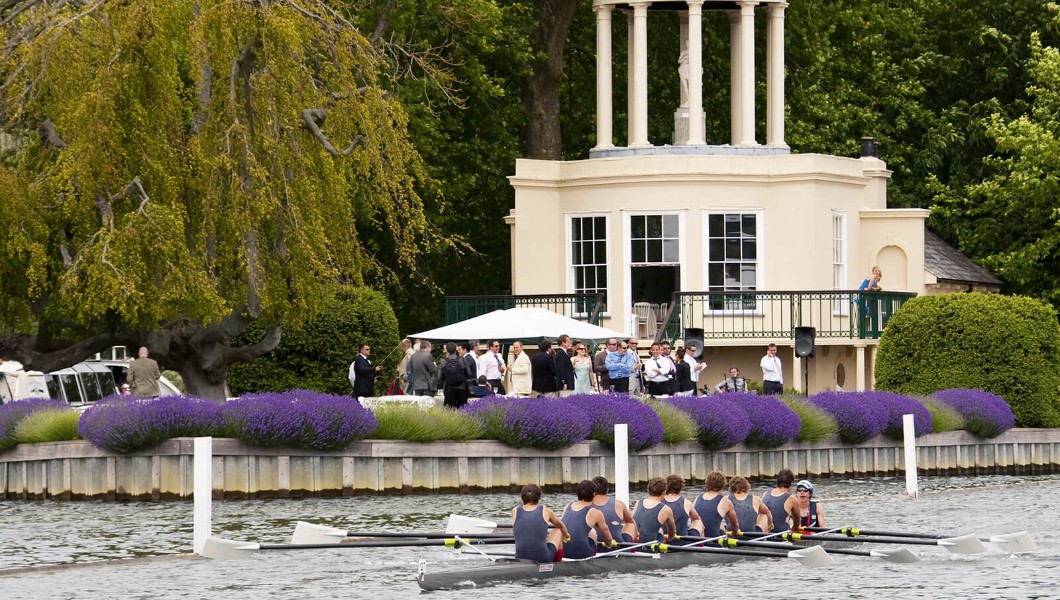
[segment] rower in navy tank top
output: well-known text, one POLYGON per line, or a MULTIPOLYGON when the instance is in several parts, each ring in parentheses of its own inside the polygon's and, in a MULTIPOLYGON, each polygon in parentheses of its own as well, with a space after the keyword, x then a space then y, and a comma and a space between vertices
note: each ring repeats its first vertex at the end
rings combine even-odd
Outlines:
POLYGON ((704 537, 715 538, 726 533, 723 527, 723 521, 728 520, 734 531, 738 531, 741 523, 735 513, 731 502, 724 492, 726 482, 725 477, 721 472, 715 470, 708 473, 705 479, 705 492, 698 496, 694 504, 694 509, 702 521, 704 529, 704 537))
POLYGON ((561 518, 569 533, 569 538, 564 545, 564 558, 581 559, 592 557, 596 552, 597 542, 595 530, 602 536, 600 540, 605 546, 614 547, 613 539, 602 512, 593 506, 592 502, 596 492, 596 484, 589 480, 584 480, 576 486, 577 500, 569 504, 565 509, 561 518))
POLYGON ((665 503, 662 499, 666 489, 666 481, 658 476, 649 480, 648 487, 649 497, 641 501, 633 515, 639 532, 638 542, 644 543, 652 541, 663 542, 676 536, 676 528, 674 523, 672 510, 665 503))
POLYGON ((692 502, 688 500, 682 495, 685 480, 680 475, 672 474, 666 477, 667 488, 662 500, 673 512, 677 536, 686 536, 692 534, 699 536, 703 535, 701 517, 696 511, 692 502))
MULTIPOLYGON (((613 539, 626 542, 632 542, 636 537, 636 531, 635 522, 624 502, 619 501, 614 497, 609 496, 609 482, 604 476, 597 476, 592 480, 596 487, 596 492, 593 499, 593 507, 601 511, 613 539)), ((598 539, 602 539, 600 532, 598 532, 598 539)))
POLYGON ((773 532, 784 532, 790 529, 789 522, 794 523, 797 529, 800 521, 798 501, 790 490, 795 477, 790 469, 784 469, 777 473, 776 487, 765 492, 761 499, 771 512, 774 526, 773 532))
POLYGON ((569 537, 566 527, 550 508, 539 504, 542 492, 536 484, 526 484, 521 491, 522 505, 514 507, 512 513, 512 530, 515 543, 515 558, 535 561, 541 563, 550 563, 559 559, 563 545, 563 540, 569 537), (553 530, 549 532, 549 523, 553 526, 553 530))
POLYGON ((812 483, 807 480, 801 480, 796 485, 796 496, 799 504, 800 524, 804 527, 826 527, 824 516, 824 509, 817 502, 812 500, 814 489, 812 483))
POLYGON ((764 531, 755 524, 761 514, 765 519, 768 531, 773 527, 772 512, 756 497, 750 493, 750 485, 746 478, 738 476, 731 479, 729 487, 730 493, 727 497, 733 505, 736 516, 744 532, 764 531))

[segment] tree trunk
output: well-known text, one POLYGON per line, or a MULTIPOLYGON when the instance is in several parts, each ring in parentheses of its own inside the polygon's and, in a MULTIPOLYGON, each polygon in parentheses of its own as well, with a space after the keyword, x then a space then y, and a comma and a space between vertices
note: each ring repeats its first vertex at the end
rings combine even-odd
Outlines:
POLYGON ((581 0, 536 0, 538 26, 530 35, 531 47, 536 56, 531 62, 531 73, 524 89, 523 101, 528 119, 525 150, 528 159, 559 160, 562 155, 562 135, 560 121, 560 102, 559 95, 566 41, 576 12, 581 0))

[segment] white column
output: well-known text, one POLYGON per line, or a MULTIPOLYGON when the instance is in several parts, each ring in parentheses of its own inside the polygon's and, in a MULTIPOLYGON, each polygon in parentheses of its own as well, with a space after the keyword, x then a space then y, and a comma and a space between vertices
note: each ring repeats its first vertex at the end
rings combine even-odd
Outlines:
POLYGON ((702 50, 702 8, 703 0, 688 0, 688 27, 689 77, 688 85, 689 103, 689 132, 687 144, 692 145, 702 145, 706 143, 703 134, 702 50))
POLYGON ((632 141, 634 138, 634 128, 636 109, 636 101, 634 83, 634 31, 634 24, 633 13, 625 10, 627 26, 627 108, 627 126, 626 147, 632 146, 632 141))
POLYGON ((785 133, 784 112, 785 97, 784 48, 784 11, 787 5, 786 3, 769 4, 767 36, 767 138, 766 142, 768 146, 787 147, 784 138, 785 133))
POLYGON ((633 54, 630 59, 633 64, 634 113, 630 147, 645 147, 650 146, 647 136, 647 116, 648 112, 647 99, 647 12, 650 2, 636 2, 631 4, 634 10, 633 21, 633 54))
POLYGON ((866 367, 865 346, 857 346, 855 350, 856 354, 856 362, 855 371, 856 375, 855 380, 855 391, 866 391, 866 367))
POLYGON ((597 26, 597 85, 596 89, 597 97, 597 138, 596 149, 607 149, 613 147, 613 112, 612 87, 613 83, 612 68, 612 30, 611 9, 610 5, 596 6, 597 26))
POLYGON ((755 134, 755 72, 754 46, 754 9, 757 2, 745 1, 738 2, 740 17, 740 37, 739 41, 740 65, 740 130, 741 136, 736 144, 744 146, 751 146, 756 145, 755 134))
POLYGON ((731 145, 737 145, 743 137, 741 129, 742 121, 740 116, 742 87, 740 82, 741 68, 740 40, 741 36, 740 16, 738 11, 728 11, 730 26, 730 124, 731 134, 730 141, 731 145))

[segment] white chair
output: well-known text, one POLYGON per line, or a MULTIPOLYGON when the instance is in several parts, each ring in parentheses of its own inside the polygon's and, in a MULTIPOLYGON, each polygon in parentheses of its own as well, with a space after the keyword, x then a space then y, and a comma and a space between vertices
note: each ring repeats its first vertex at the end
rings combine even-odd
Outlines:
POLYGON ((654 338, 658 326, 656 314, 649 303, 643 302, 638 302, 633 304, 633 313, 637 318, 637 329, 636 334, 639 339, 643 339, 654 338))

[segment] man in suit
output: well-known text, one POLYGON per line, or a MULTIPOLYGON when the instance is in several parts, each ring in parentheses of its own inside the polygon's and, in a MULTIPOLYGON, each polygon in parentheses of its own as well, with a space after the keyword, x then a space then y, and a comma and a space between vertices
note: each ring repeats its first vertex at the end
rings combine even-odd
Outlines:
POLYGON ((465 363, 468 373, 468 383, 469 389, 473 386, 477 385, 479 373, 478 360, 477 352, 479 344, 477 340, 471 340, 458 345, 463 352, 461 356, 465 363))
POLYGON ((357 356, 351 365, 350 371, 354 394, 355 397, 370 397, 374 395, 374 387, 376 374, 381 370, 381 367, 372 365, 369 359, 371 349, 368 344, 362 344, 360 348, 357 356))
POLYGON ((557 382, 556 386, 560 396, 565 396, 569 395, 573 392, 575 384, 575 372, 571 360, 571 349, 573 345, 568 334, 561 334, 558 339, 558 343, 559 347, 556 352, 555 357, 557 382))
POLYGON ((437 388, 436 383, 438 371, 431 355, 432 344, 425 340, 421 342, 419 351, 414 352, 409 361, 411 375, 409 379, 410 390, 406 390, 406 394, 413 393, 418 396, 433 396, 437 388))
POLYGON ((534 355, 531 360, 532 391, 530 397, 544 396, 557 397, 557 379, 556 366, 551 354, 551 342, 546 339, 541 341, 539 345, 539 352, 534 355))

